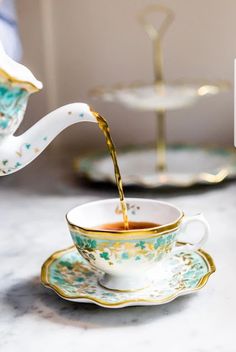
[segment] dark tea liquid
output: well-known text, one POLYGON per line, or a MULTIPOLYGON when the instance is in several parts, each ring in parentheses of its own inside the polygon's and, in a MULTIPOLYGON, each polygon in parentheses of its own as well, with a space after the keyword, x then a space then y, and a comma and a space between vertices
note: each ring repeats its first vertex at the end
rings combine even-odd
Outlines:
MULTIPOLYGON (((149 222, 142 222, 130 221, 128 224, 128 229, 131 230, 138 230, 151 228, 160 226, 160 225, 155 223, 149 222)), ((94 229, 101 230, 110 230, 117 231, 126 230, 126 229, 123 222, 117 222, 115 223, 109 223, 101 225, 94 227, 94 229)))
POLYGON ((120 202, 123 218, 123 227, 125 230, 129 229, 129 224, 127 212, 127 206, 125 201, 123 188, 121 175, 120 172, 118 164, 115 146, 112 140, 110 133, 109 127, 107 121, 98 113, 92 110, 91 110, 98 122, 99 127, 102 131, 105 137, 107 146, 113 162, 114 168, 114 172, 117 186, 119 194, 120 202))

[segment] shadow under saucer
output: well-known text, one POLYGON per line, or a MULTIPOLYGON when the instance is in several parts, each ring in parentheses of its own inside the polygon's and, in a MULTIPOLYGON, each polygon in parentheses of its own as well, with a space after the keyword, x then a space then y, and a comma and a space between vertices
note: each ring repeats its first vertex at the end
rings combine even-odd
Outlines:
POLYGON ((120 309, 109 309, 100 307, 94 304, 78 303, 64 300, 51 291, 43 287, 38 277, 32 277, 9 288, 5 294, 4 303, 10 307, 12 316, 16 319, 25 315, 28 316, 33 315, 40 318, 55 322, 59 324, 65 324, 79 327, 83 329, 88 329, 108 327, 128 326, 146 324, 158 319, 163 319, 169 315, 178 314, 185 309, 194 296, 183 296, 167 304, 160 306, 150 306, 128 307, 120 309))

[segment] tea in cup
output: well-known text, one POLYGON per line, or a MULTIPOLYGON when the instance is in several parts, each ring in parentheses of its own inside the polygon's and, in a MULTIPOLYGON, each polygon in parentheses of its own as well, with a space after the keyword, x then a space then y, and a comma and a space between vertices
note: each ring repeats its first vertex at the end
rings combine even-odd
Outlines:
POLYGON ((127 198, 126 201, 128 211, 129 225, 129 230, 124 230, 120 208, 120 203, 118 199, 109 199, 92 202, 77 206, 68 212, 66 216, 72 238, 76 247, 81 255, 89 262, 91 266, 104 272, 104 275, 100 278, 99 283, 108 289, 124 291, 136 290, 144 288, 151 284, 153 280, 153 272, 160 262, 177 252, 181 251, 190 250, 194 251, 200 248, 205 242, 209 233, 209 226, 202 214, 189 217, 185 216, 182 210, 169 203, 149 199, 131 198, 127 198), (201 222, 203 229, 201 238, 196 244, 188 244, 176 246, 177 239, 186 229, 188 224, 193 222, 201 222))

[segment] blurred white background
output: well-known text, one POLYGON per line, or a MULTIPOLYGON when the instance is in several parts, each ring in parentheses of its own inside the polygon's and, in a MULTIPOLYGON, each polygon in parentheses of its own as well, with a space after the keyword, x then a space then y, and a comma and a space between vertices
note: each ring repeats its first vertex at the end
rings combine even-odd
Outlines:
MULTIPOLYGON (((146 5, 161 2, 146 0, 85 0, 21 0, 16 3, 23 49, 23 61, 45 85, 43 91, 31 97, 22 130, 35 122, 47 112, 63 104, 78 101, 88 102, 107 117, 117 146, 152 142, 155 137, 155 119, 153 114, 128 110, 118 105, 99 102, 88 97, 88 90, 99 85, 112 85, 118 82, 129 83, 136 80, 151 82, 153 77, 151 44, 146 34, 136 20, 136 14, 146 5)), ((236 56, 236 0, 166 0, 162 2, 174 10, 176 18, 164 39, 165 78, 170 81, 181 78, 192 79, 227 79, 232 82, 233 78, 233 60, 236 56)), ((228 92, 215 97, 207 98, 193 107, 183 110, 175 111, 168 114, 168 142, 177 142, 182 141, 187 143, 233 145, 233 92, 228 92)), ((90 150, 94 147, 104 147, 103 137, 94 126, 78 124, 70 128, 57 138, 56 147, 61 148, 69 148, 75 151, 90 150)))

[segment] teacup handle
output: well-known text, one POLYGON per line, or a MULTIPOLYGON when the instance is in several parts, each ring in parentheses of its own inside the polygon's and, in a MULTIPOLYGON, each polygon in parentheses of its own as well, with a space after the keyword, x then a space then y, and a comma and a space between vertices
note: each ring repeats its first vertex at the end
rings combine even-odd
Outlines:
POLYGON ((193 244, 187 244, 173 248, 173 249, 170 254, 173 254, 183 250, 191 251, 195 251, 202 247, 202 246, 206 241, 210 232, 209 224, 208 223, 203 215, 204 214, 198 214, 193 216, 189 216, 183 219, 180 229, 184 232, 186 232, 188 225, 195 222, 200 222, 203 226, 203 233, 201 238, 197 243, 193 244))

